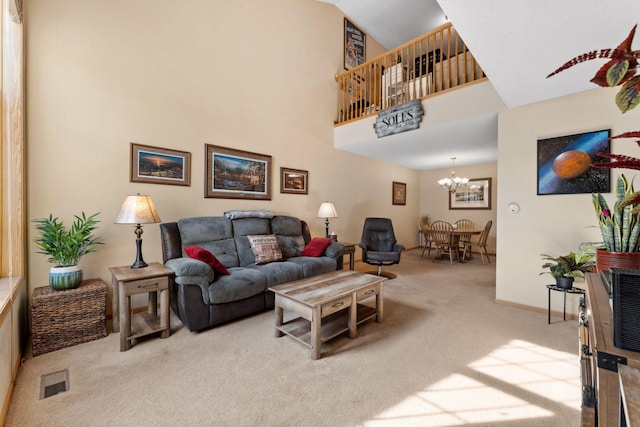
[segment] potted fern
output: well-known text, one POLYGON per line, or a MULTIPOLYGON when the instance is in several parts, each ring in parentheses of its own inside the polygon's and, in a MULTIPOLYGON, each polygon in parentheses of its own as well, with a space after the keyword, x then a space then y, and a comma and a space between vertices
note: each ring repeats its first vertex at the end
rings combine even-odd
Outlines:
POLYGON ((41 233, 34 241, 40 250, 36 253, 49 255, 48 261, 53 264, 49 274, 49 284, 52 289, 63 290, 76 288, 83 280, 83 271, 78 265, 80 258, 84 255, 95 251, 97 245, 102 244, 101 238, 94 236, 94 232, 97 228, 99 212, 87 217, 83 211, 80 216, 75 215, 75 220, 69 229, 65 227, 64 223, 50 214, 48 218, 41 218, 32 220, 37 224, 36 229, 41 233))

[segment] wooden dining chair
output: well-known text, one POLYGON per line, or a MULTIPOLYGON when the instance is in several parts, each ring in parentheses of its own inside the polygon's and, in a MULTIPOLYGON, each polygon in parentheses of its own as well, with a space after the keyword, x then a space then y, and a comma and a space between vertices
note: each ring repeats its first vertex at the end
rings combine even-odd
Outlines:
POLYGON ((486 246, 487 239, 492 226, 492 222, 490 219, 486 224, 477 242, 472 240, 471 240, 465 245, 463 255, 463 259, 466 259, 467 251, 472 252, 473 247, 478 247, 479 251, 481 255, 482 263, 485 264, 484 257, 485 255, 489 264, 490 261, 486 246))
POLYGON ((443 254, 448 254, 450 259, 452 265, 454 256, 458 261, 459 259, 458 245, 453 232, 453 225, 445 221, 434 221, 431 225, 430 230, 435 246, 434 260, 439 258, 443 254))
MULTIPOLYGON (((474 222, 468 219, 460 219, 455 222, 455 228, 458 232, 466 230, 474 230, 475 226, 474 222)), ((459 248, 461 252, 463 252, 466 244, 471 241, 471 234, 458 234, 459 238, 459 248)))
POLYGON ((425 250, 427 250, 429 256, 431 251, 435 247, 435 243, 431 231, 431 227, 429 223, 420 223, 420 228, 424 241, 423 249, 421 254, 421 258, 424 254, 425 250))

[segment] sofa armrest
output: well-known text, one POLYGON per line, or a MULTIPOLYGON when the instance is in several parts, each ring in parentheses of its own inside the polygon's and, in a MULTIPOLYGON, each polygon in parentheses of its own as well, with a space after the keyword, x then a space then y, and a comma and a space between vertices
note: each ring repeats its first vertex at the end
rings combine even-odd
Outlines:
POLYGON ((325 250, 324 255, 330 257, 334 259, 337 259, 343 255, 344 251, 344 245, 341 243, 336 242, 332 242, 325 250))
POLYGON ((175 272, 175 283, 178 285, 198 285, 201 289, 203 302, 209 305, 209 295, 208 288, 210 283, 214 281, 215 275, 213 270, 207 263, 191 258, 183 257, 168 260, 164 265, 175 272))

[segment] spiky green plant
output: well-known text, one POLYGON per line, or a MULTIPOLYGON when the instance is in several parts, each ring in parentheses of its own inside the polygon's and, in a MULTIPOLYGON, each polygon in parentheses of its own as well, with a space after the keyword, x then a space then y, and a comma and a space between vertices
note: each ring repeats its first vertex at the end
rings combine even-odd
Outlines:
POLYGON ((36 229, 40 231, 40 236, 33 240, 40 249, 37 253, 49 255, 48 261, 58 267, 64 267, 77 265, 81 257, 96 250, 95 246, 103 243, 100 238, 93 235, 99 221, 97 217, 100 213, 96 213, 87 217, 83 211, 80 217, 75 214, 75 220, 70 229, 67 229, 62 222, 58 218, 51 215, 47 218, 34 219, 33 221, 37 224, 36 229))
POLYGON ((638 211, 640 211, 640 205, 633 203, 627 204, 628 199, 634 196, 634 191, 633 186, 622 173, 617 179, 615 191, 616 197, 613 210, 610 209, 608 203, 601 193, 592 194, 592 198, 604 244, 604 248, 609 251, 616 252, 635 252, 640 250, 638 243, 640 236, 640 220, 638 216, 638 211))

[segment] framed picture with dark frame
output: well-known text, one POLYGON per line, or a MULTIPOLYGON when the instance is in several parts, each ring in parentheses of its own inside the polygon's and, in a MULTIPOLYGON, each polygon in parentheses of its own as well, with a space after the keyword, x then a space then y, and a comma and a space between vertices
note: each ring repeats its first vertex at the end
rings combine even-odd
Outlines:
POLYGON ((537 140, 537 195, 599 193, 605 193, 610 192, 610 168, 591 168, 591 162, 605 162, 609 160, 596 154, 601 152, 610 153, 610 129, 556 137, 537 140))
POLYGON ((271 170, 272 156, 213 145, 205 144, 205 198, 212 198, 250 199, 259 200, 271 200, 271 170))
POLYGON ((406 205, 406 183, 396 182, 394 181, 392 184, 392 205, 406 205))
POLYGON ((130 182, 190 186, 191 158, 191 153, 182 151, 133 143, 130 143, 130 182))
POLYGON ((454 192, 450 193, 449 202, 449 210, 464 209, 482 209, 491 210, 491 194, 492 178, 483 178, 469 179, 469 180, 466 186, 459 188, 454 192))
POLYGON ((309 171, 282 167, 280 169, 280 193, 301 194, 308 194, 308 172, 309 171))
POLYGON ((345 17, 344 20, 344 67, 347 71, 362 64, 366 61, 366 34, 345 17))

